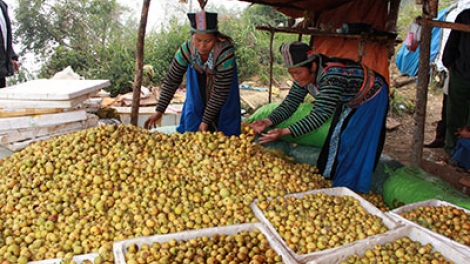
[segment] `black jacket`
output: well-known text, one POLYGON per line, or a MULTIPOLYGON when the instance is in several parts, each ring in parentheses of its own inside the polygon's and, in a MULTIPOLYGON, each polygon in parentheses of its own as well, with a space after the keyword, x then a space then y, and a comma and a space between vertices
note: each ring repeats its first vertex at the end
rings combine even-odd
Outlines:
POLYGON ((0 31, 0 78, 3 78, 7 76, 13 76, 14 72, 12 60, 18 60, 18 55, 14 52, 12 44, 12 33, 11 24, 8 13, 8 6, 4 1, 0 0, 0 7, 6 22, 7 32, 7 39, 5 40, 3 39, 3 35, 0 31), (2 48, 4 44, 6 40, 7 45, 7 49, 2 48))
MULTIPOLYGON (((461 77, 470 82, 470 33, 456 30, 452 30, 445 46, 442 61, 446 68, 455 72, 461 77)), ((465 9, 457 16, 455 22, 470 25, 470 9, 465 9)))

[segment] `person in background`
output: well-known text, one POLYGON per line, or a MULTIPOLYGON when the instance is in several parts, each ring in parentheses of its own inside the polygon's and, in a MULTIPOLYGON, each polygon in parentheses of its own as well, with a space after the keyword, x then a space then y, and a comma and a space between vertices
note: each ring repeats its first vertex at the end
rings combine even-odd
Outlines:
POLYGON ((425 149, 426 148, 443 148, 445 145, 446 123, 447 100, 448 86, 449 79, 447 75, 448 75, 447 71, 442 71, 441 70, 440 75, 444 75, 440 78, 443 78, 443 95, 441 113, 441 118, 437 123, 435 133, 435 137, 433 141, 429 143, 424 144, 425 149))
POLYGON ((459 169, 463 169, 463 172, 470 173, 470 126, 465 126, 457 130, 456 135, 458 139, 455 147, 452 152, 452 156, 449 161, 450 164, 459 168, 459 169))
POLYGON ((240 97, 238 85, 237 68, 233 42, 231 38, 219 32, 217 26, 217 13, 201 12, 188 14, 191 26, 191 38, 181 45, 174 58, 162 86, 161 93, 156 108, 156 113, 152 114, 145 122, 144 127, 148 129, 155 127, 165 111, 182 81, 186 72, 186 99, 183 106, 180 123, 176 130, 180 133, 188 131, 220 131, 228 136, 241 134, 241 110, 240 97))
MULTIPOLYGON (((451 155, 456 145, 458 137, 456 133, 460 127, 464 127, 469 124, 470 110, 470 33, 456 30, 452 30, 446 43, 443 55, 442 61, 444 65, 449 71, 449 86, 446 119, 446 136, 444 149, 447 155, 451 155)), ((470 9, 466 9, 458 14, 454 22, 458 23, 470 25, 470 9)))
POLYGON ((385 138, 385 127, 388 108, 389 93, 388 86, 384 78, 364 65, 350 60, 330 57, 320 54, 315 54, 310 46, 301 42, 295 42, 281 45, 280 49, 289 73, 295 80, 287 96, 275 110, 265 119, 255 121, 249 125, 257 133, 262 133, 258 139, 261 144, 276 140, 281 137, 290 134, 295 137, 303 135, 321 127, 325 122, 332 118, 329 133, 317 161, 317 166, 326 178, 332 178, 334 187, 347 187, 355 192, 369 193, 371 178, 381 154, 385 138), (276 128, 263 132, 270 127, 274 127, 290 117, 308 94, 312 95, 315 99, 313 108, 310 114, 287 128, 276 128))
POLYGON ((12 43, 12 34, 11 23, 8 12, 8 7, 6 3, 2 0, 0 0, 0 10, 1 8, 0 17, 0 35, 1 43, 2 48, 0 48, 0 88, 6 88, 6 77, 12 76, 19 68, 18 59, 18 55, 14 51, 12 43))
MULTIPOLYGON (((435 72, 437 78, 437 82, 436 86, 443 89, 443 94, 441 114, 441 119, 437 121, 434 140, 424 145, 425 148, 443 148, 445 144, 447 103, 448 99, 447 99, 449 87, 449 72, 447 68, 443 65, 442 59, 445 46, 451 32, 451 29, 446 28, 442 28, 441 41, 439 47, 439 51, 434 62, 430 65, 433 72, 435 72)), ((465 6, 469 5, 470 1, 459 1, 458 3, 454 4, 445 17, 446 22, 454 23, 457 16, 461 11, 462 9, 466 9, 465 6)))

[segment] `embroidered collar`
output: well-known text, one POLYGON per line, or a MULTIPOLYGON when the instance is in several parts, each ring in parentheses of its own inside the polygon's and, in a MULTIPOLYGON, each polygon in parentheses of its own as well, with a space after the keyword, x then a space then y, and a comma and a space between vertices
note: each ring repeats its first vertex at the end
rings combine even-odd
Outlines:
POLYGON ((212 49, 210 53, 206 62, 205 63, 203 62, 199 52, 196 50, 195 49, 195 54, 193 60, 193 65, 196 64, 200 67, 205 71, 208 69, 213 70, 214 68, 213 63, 214 49, 212 49))

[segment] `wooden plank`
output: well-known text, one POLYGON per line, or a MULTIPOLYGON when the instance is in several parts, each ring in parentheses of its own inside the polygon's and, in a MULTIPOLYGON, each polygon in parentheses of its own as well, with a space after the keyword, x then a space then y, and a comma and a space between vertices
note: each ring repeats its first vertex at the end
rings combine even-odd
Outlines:
POLYGON ((422 19, 423 24, 425 24, 433 27, 446 28, 454 30, 456 30, 464 32, 470 32, 470 25, 465 24, 461 23, 448 22, 444 21, 437 21, 430 19, 422 19))
POLYGON ((251 109, 256 110, 256 106, 252 104, 249 100, 242 95, 240 95, 240 99, 248 105, 251 109))
POLYGON ((109 80, 65 80, 43 79, 39 79, 8 87, 0 90, 0 99, 21 100, 68 100, 87 94, 93 93, 93 94, 110 85, 109 80))
POLYGON ((31 108, 46 109, 55 108, 59 108, 70 109, 75 108, 81 104, 86 100, 91 97, 91 94, 87 94, 75 98, 70 100, 60 100, 62 101, 54 100, 20 100, 0 99, 0 108, 12 108, 16 109, 31 108))
POLYGON ((66 123, 77 121, 86 120, 87 118, 87 113, 85 109, 81 110, 78 110, 67 112, 53 114, 39 115, 30 116, 16 117, 0 118, 0 134, 5 134, 1 132, 8 130, 17 129, 21 128, 40 127, 56 125, 66 123))
MULTIPOLYGON (((170 104, 167 108, 165 112, 165 114, 181 114, 183 106, 182 104, 170 104)), ((139 114, 146 114, 150 115, 154 113, 155 113, 155 106, 151 106, 153 107, 140 107, 139 110, 139 114)), ((132 108, 133 107, 118 107, 112 106, 112 108, 116 109, 117 113, 122 114, 131 114, 132 108)))
POLYGON ((33 115, 48 114, 64 112, 64 109, 60 108, 50 109, 43 109, 29 108, 25 108, 21 109, 21 108, 16 109, 14 108, 0 108, 0 117, 4 117, 23 116, 33 115))
MULTIPOLYGON (((122 114, 131 114, 132 111, 132 107, 115 107, 113 106, 112 108, 116 109, 117 113, 122 114)), ((142 114, 151 114, 155 113, 155 107, 140 107, 139 109, 139 113, 142 114)))

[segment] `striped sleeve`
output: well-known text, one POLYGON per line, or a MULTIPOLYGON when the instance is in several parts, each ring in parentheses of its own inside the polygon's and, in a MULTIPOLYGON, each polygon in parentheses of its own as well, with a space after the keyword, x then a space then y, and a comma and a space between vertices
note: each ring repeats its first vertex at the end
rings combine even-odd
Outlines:
MULTIPOLYGON (((337 82, 333 82, 328 78, 323 78, 320 84, 320 92, 317 96, 312 111, 302 119, 289 126, 289 129, 293 137, 297 137, 311 132, 321 127, 333 114, 337 104, 341 97, 342 89, 334 84, 337 82)), ((300 86, 295 82, 285 99, 268 117, 273 122, 273 126, 275 126, 291 117, 302 102, 308 93, 307 89, 300 86)))
POLYGON ((305 97, 308 93, 307 89, 305 89, 298 85, 297 82, 294 82, 287 96, 275 110, 273 110, 267 118, 273 123, 272 126, 276 126, 286 120, 292 116, 302 102, 303 102, 305 97))
POLYGON ((189 42, 185 42, 176 53, 171 64, 167 74, 162 84, 162 87, 159 99, 156 107, 156 111, 159 112, 164 113, 173 98, 176 91, 179 87, 182 82, 185 73, 188 65, 189 59, 189 42))
POLYGON ((331 81, 327 78, 324 78, 319 85, 320 89, 320 92, 317 96, 312 110, 307 116, 295 123, 290 126, 289 128, 293 137, 297 137, 306 134, 315 130, 319 128, 328 121, 331 116, 333 115, 337 105, 340 100, 342 92, 341 87, 335 86, 336 83, 331 81))
POLYGON ((215 120, 218 115, 223 104, 224 104, 228 97, 232 83, 233 75, 236 74, 234 66, 235 66, 235 58, 234 49, 233 45, 226 45, 222 44, 222 50, 220 54, 216 59, 214 67, 215 71, 214 86, 213 90, 210 96, 205 110, 203 116, 202 121, 208 124, 215 120))

